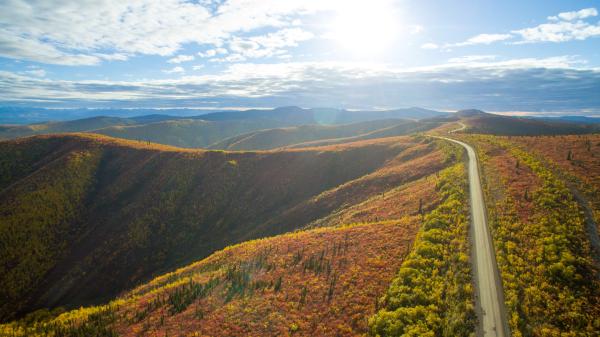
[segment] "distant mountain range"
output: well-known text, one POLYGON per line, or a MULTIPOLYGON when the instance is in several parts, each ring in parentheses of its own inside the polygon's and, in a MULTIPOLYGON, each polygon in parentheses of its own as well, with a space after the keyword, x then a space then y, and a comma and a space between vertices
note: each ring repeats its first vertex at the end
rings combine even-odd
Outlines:
POLYGON ((90 109, 86 108, 62 109, 7 107, 0 107, 0 124, 14 124, 21 125, 35 123, 46 123, 52 121, 56 122, 90 118, 100 116, 130 119, 139 122, 163 121, 168 119, 189 118, 211 120, 261 118, 269 118, 276 114, 282 117, 289 117, 292 113, 299 120, 304 115, 305 122, 314 119, 319 122, 340 123, 345 123, 375 119, 403 118, 418 119, 434 117, 444 113, 420 108, 410 108, 380 111, 350 111, 342 109, 324 108, 303 109, 292 106, 272 109, 246 109, 222 111, 218 109, 211 110, 186 108, 148 109, 90 109))
MULTIPOLYGON (((141 140, 182 147, 207 147, 216 148, 213 144, 221 142, 228 138, 260 130, 306 125, 323 126, 340 126, 350 124, 386 120, 387 122, 374 124, 382 128, 403 122, 419 120, 426 118, 447 116, 446 113, 418 108, 413 108, 384 111, 351 111, 335 109, 305 109, 297 107, 281 107, 274 109, 262 110, 224 111, 189 117, 161 115, 154 114, 127 118, 100 116, 74 120, 23 125, 0 125, 0 139, 10 139, 31 135, 73 132, 87 132, 134 140, 141 140)), ((337 137, 334 129, 340 130, 346 127, 322 128, 318 138, 312 138, 307 134, 302 136, 303 141, 337 137)), ((359 135, 351 130, 362 130, 365 126, 351 126, 347 131, 339 133, 348 136, 359 135)), ((285 146, 292 140, 282 140, 285 146)))
MULTIPOLYGON (((598 119, 588 117, 572 116, 549 118, 516 117, 491 114, 475 109, 461 110, 455 113, 449 113, 417 108, 413 108, 379 111, 356 111, 322 108, 307 109, 290 106, 264 110, 222 111, 192 116, 174 116, 162 114, 152 114, 125 118, 121 117, 99 116, 73 120, 21 125, 0 125, 0 140, 34 135, 79 132, 93 133, 126 139, 144 141, 180 147, 238 150, 266 150, 281 147, 309 146, 394 136, 426 131, 451 120, 461 119, 469 126, 469 132, 489 134, 506 135, 582 134, 600 131, 598 119)), ((173 114, 179 110, 169 111, 173 114)))
POLYGON ((534 118, 541 119, 551 121, 558 121, 573 122, 578 123, 595 124, 599 124, 600 122, 600 117, 575 116, 559 116, 557 117, 536 117, 534 118))
POLYGON ((515 136, 536 135, 579 134, 600 132, 600 123, 591 123, 592 118, 576 116, 570 116, 558 118, 543 118, 521 117, 508 116, 486 113, 480 110, 473 109, 457 111, 456 116, 464 121, 468 126, 467 130, 471 133, 477 133, 497 135, 511 135, 515 136))

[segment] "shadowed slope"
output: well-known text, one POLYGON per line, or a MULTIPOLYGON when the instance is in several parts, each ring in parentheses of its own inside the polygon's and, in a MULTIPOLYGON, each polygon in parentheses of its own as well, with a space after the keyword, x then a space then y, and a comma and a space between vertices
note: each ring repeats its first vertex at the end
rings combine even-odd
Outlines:
POLYGON ((0 233, 3 245, 0 300, 3 317, 41 307, 61 305, 71 306, 103 300, 151 276, 203 257, 230 244, 300 228, 337 209, 361 202, 398 184, 421 178, 446 164, 434 145, 418 139, 403 137, 289 151, 233 152, 188 150, 92 135, 42 136, 0 143, 0 218, 3 224, 0 233))

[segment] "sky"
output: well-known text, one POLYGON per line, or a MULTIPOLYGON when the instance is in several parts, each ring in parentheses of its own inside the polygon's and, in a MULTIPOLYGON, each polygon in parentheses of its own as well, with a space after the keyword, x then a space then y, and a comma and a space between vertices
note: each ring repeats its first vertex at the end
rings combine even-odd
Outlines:
POLYGON ((47 107, 157 108, 188 107, 212 109, 243 107, 273 107, 287 105, 357 109, 384 109, 415 106, 441 110, 472 108, 515 114, 573 114, 600 115, 600 1, 515 0, 497 1, 431 0, 409 1, 376 0, 362 1, 338 0, 136 0, 78 0, 2 0, 0 4, 0 106, 47 107))

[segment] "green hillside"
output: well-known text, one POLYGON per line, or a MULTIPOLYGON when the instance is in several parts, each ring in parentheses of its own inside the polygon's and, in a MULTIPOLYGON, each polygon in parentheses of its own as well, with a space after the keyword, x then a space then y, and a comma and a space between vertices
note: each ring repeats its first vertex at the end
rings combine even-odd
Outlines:
POLYGON ((385 127, 368 132, 353 136, 309 141, 288 146, 291 148, 298 148, 316 146, 322 146, 340 144, 351 142, 390 137, 399 136, 423 132, 430 130, 439 126, 443 123, 434 121, 407 121, 395 124, 396 123, 389 123, 385 127))
POLYGON ((114 126, 90 131, 94 133, 103 134, 108 136, 134 140, 138 140, 189 148, 193 148, 208 147, 209 145, 229 137, 257 130, 274 128, 289 125, 283 122, 272 120, 260 119, 217 121, 209 121, 198 119, 178 119, 153 123, 125 126, 114 126))
POLYGON ((336 125, 305 125, 293 127, 269 129, 238 135, 213 144, 209 147, 214 149, 235 150, 262 150, 278 148, 300 143, 325 139, 333 139, 359 136, 368 133, 394 125, 409 123, 416 123, 402 120, 379 120, 352 124, 336 125))

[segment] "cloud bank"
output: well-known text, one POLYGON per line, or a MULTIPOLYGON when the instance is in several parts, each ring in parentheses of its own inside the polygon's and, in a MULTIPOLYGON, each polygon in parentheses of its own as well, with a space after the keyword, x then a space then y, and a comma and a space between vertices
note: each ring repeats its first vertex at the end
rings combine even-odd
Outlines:
MULTIPOLYGON (((8 72, 0 72, 0 102, 34 106, 167 107, 276 106, 294 104, 306 106, 325 106, 355 108, 394 107, 415 105, 441 109, 455 109, 467 107, 477 107, 494 111, 554 111, 600 113, 600 70, 579 68, 579 59, 569 56, 538 59, 531 58, 495 61, 493 56, 475 56, 470 58, 456 59, 449 63, 436 66, 403 69, 373 64, 354 64, 319 62, 264 64, 245 63, 231 65, 219 75, 185 76, 179 79, 122 82, 104 81, 58 81, 8 72)), ((169 71, 178 72, 177 66, 169 71)))

